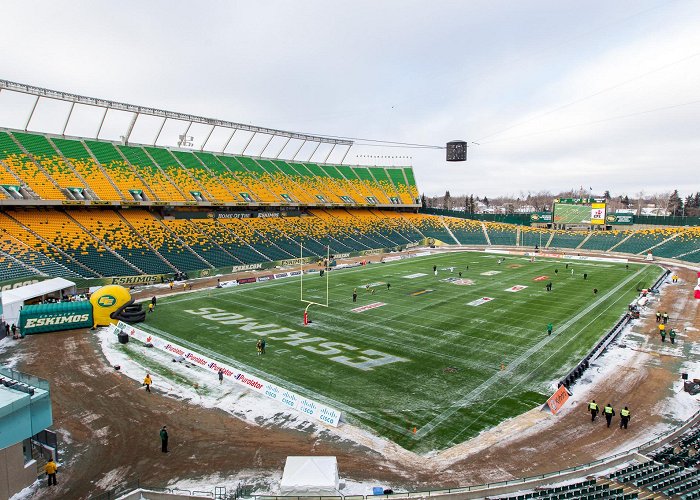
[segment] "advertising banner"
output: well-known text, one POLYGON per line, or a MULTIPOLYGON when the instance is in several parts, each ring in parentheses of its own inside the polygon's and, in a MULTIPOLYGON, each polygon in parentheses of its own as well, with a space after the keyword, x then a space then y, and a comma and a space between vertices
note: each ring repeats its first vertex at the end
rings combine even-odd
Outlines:
POLYGON ((593 203, 591 206, 591 225, 602 225, 605 223, 606 209, 606 203, 593 203))
POLYGON ((45 304, 29 305, 23 306, 20 312, 19 325, 21 335, 40 333, 81 328, 90 328, 93 326, 92 305, 89 301, 81 301, 77 302, 62 302, 45 304))
POLYGON ((606 223, 612 225, 630 225, 634 224, 634 214, 621 214, 615 213, 617 214, 610 214, 606 216, 606 223))
POLYGON ((565 255, 564 259, 584 261, 610 262, 621 263, 627 263, 630 261, 626 258, 601 257, 589 256, 565 255))
POLYGON ((553 219, 553 214, 550 212, 535 212, 530 214, 530 221, 534 223, 551 223, 553 219))
POLYGON ((170 275, 158 274, 153 275, 143 275, 131 276, 115 277, 111 278, 111 282, 109 284, 121 285, 126 287, 134 285, 151 285, 164 282, 165 278, 170 275))
POLYGON ((152 344, 154 348, 182 357, 189 362, 215 374, 222 370, 225 379, 246 387, 267 397, 278 401, 290 408, 294 409, 332 426, 338 427, 341 412, 325 405, 300 395, 247 373, 243 372, 232 366, 217 362, 207 356, 193 351, 176 343, 170 342, 120 321, 116 326, 110 325, 110 333, 117 334, 123 331, 131 337, 143 342, 152 344))
POLYGON ((555 393, 547 400, 546 404, 550 409, 553 414, 558 413, 569 398, 569 394, 565 386, 561 385, 555 393))

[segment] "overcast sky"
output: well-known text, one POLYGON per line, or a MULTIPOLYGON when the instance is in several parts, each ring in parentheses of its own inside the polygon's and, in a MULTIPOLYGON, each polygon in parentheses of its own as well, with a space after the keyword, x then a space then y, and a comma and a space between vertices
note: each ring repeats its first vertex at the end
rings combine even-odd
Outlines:
MULTIPOLYGON (((410 161, 360 158, 356 155, 411 156, 420 191, 427 194, 460 193, 490 196, 593 187, 594 193, 633 194, 679 189, 682 196, 700 189, 700 2, 695 0, 387 1, 374 0, 334 1, 156 1, 84 2, 3 0, 0 13, 3 48, 0 52, 0 78, 75 93, 293 131, 438 145, 453 139, 472 140, 467 163, 446 163, 444 151, 354 146, 345 163, 410 161)), ((0 94, 0 126, 22 127, 32 100, 0 94)), ((94 129, 96 117, 86 111, 76 114, 67 133, 81 136, 94 129)), ((64 124, 48 103, 29 128, 48 130, 64 124)), ((154 124, 145 123, 134 131, 148 141, 154 124)), ((194 127, 190 133, 203 141, 207 130, 194 127)), ((124 119, 115 116, 114 135, 124 128, 124 119)), ((166 137, 175 140, 179 130, 168 128, 166 137)))

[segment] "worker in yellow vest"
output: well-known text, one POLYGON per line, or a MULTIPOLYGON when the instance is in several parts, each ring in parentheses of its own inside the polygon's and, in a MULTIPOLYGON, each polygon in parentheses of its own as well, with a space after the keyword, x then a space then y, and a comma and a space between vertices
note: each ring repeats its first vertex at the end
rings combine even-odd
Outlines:
POLYGON ((626 430, 631 416, 631 415, 630 411, 626 405, 620 412, 621 419, 620 424, 620 428, 625 428, 626 430))
POLYGON ((594 421, 599 411, 599 407, 595 400, 593 400, 588 404, 588 408, 591 414, 591 421, 594 421))
POLYGON ((607 422, 607 426, 609 429, 612 419, 612 418, 615 414, 615 412, 611 404, 609 402, 604 408, 604 410, 603 410, 605 418, 607 422))

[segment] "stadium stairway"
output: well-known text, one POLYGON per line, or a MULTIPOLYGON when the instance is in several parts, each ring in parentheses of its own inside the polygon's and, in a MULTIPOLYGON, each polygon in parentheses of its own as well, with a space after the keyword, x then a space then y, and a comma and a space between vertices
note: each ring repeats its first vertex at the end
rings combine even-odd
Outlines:
MULTIPOLYGON (((88 156, 83 159, 88 162, 91 158, 103 171, 107 178, 128 201, 136 199, 132 193, 141 193, 140 198, 144 200, 158 201, 159 199, 149 185, 130 163, 123 156, 116 148, 113 144, 94 141, 90 142, 86 140, 80 142, 88 156)), ((80 157, 80 153, 73 153, 75 154, 80 157)))
POLYGON ((687 498, 695 498, 694 494, 700 496, 700 471, 694 468, 690 469, 651 460, 646 462, 632 464, 609 475, 608 479, 611 484, 620 485, 624 487, 636 489, 639 493, 639 498, 664 498, 681 496, 687 498))
POLYGON ((447 232, 454 241, 457 244, 461 244, 459 240, 457 239, 452 231, 448 225, 445 221, 444 217, 441 217, 441 222, 445 228, 447 232))
POLYGON ((492 247, 492 243, 489 236, 486 226, 486 224, 482 222, 481 225, 481 226, 483 233, 488 245, 492 247))
POLYGON ((654 250, 659 247, 660 247, 665 244, 671 242, 675 239, 680 236, 680 233, 675 233, 675 234, 657 244, 654 245, 639 253, 644 254, 651 252, 654 253, 654 250))
POLYGON ((102 277, 96 271, 71 256, 60 247, 44 238, 22 222, 17 219, 10 214, 6 212, 0 214, 1 226, 15 238, 29 247, 39 251, 72 272, 85 278, 95 278, 102 277))
POLYGON ((156 194, 159 200, 164 201, 168 200, 177 201, 190 201, 193 199, 186 195, 176 183, 158 165, 147 153, 144 149, 135 146, 117 145, 117 149, 125 161, 129 163, 151 188, 151 191, 156 194))
POLYGON ((160 257, 164 259, 173 267, 181 272, 185 272, 202 269, 213 268, 211 264, 195 252, 156 217, 144 210, 122 211, 119 215, 133 230, 139 234, 160 257))
MULTIPOLYGON (((66 216, 75 224, 83 230, 83 231, 97 242, 99 243, 100 247, 111 253, 115 258, 120 260, 126 265, 132 268, 139 274, 146 274, 145 271, 139 268, 135 265, 116 252, 102 239, 96 235, 74 217, 68 212, 66 212, 66 216)), ((133 274, 132 272, 127 274, 133 274)))
POLYGON ((247 236, 252 230, 246 227, 243 222, 237 219, 225 219, 221 220, 205 219, 199 219, 192 222, 212 237, 242 264, 249 264, 269 261, 268 257, 258 251, 246 241, 247 236))
POLYGON ((80 141, 57 138, 49 138, 49 141, 62 156, 65 161, 73 166, 100 199, 104 200, 127 201, 126 194, 122 192, 97 161, 89 155, 84 145, 80 141))
POLYGON ((576 249, 580 249, 588 240, 592 235, 594 233, 590 232, 585 236, 585 238, 578 244, 580 245, 576 246, 576 249))
POLYGON ((170 151, 160 148, 146 146, 141 148, 154 165, 160 169, 171 182, 173 182, 180 192, 184 195, 186 200, 191 201, 198 201, 194 194, 198 192, 202 195, 205 201, 222 201, 216 199, 193 175, 189 169, 183 167, 172 154, 170 151))
POLYGON ((72 166, 59 157, 55 149, 45 136, 40 135, 15 132, 9 135, 27 158, 31 159, 34 163, 64 195, 66 199, 96 199, 97 197, 88 184, 75 171, 72 166), (82 190, 81 194, 76 193, 75 189, 82 190))

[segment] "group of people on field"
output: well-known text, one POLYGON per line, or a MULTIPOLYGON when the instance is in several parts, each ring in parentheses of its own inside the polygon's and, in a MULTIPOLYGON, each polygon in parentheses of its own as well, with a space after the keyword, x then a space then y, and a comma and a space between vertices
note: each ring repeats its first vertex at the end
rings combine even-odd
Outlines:
MULTIPOLYGON (((603 407, 602 412, 606 420, 608 429, 610 427, 612 420, 616 413, 611 403, 609 403, 603 407)), ((627 429, 628 424, 631 418, 631 412, 626 405, 620 412, 620 422, 619 427, 627 429)), ((595 421, 597 416, 600 411, 600 406, 593 400, 588 403, 588 410, 591 415, 591 421, 595 421)))

